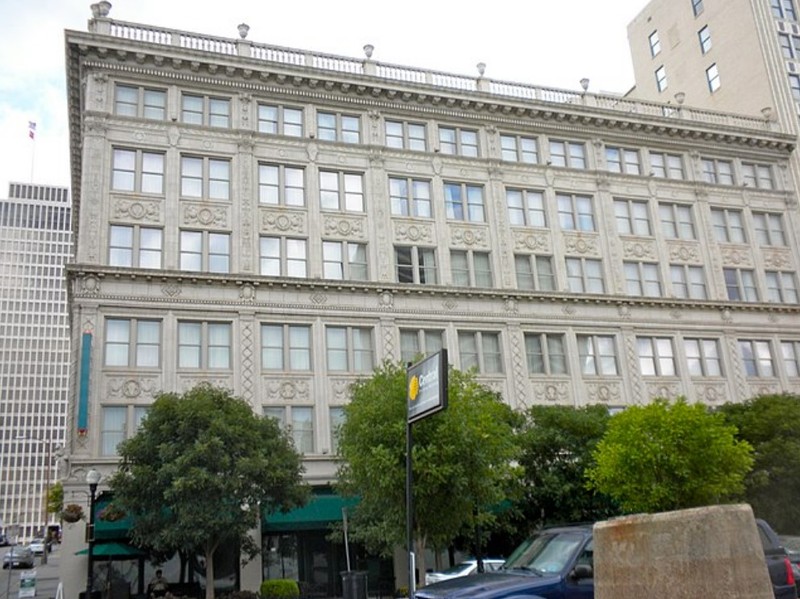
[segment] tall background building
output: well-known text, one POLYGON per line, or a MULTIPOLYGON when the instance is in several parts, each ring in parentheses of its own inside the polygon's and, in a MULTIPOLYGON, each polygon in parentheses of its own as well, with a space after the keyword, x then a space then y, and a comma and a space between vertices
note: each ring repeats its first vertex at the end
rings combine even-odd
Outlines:
MULTIPOLYGON (((739 115, 675 104, 490 80, 480 67, 474 77, 375 62, 371 46, 357 59, 250 42, 245 24, 236 40, 114 20, 100 2, 86 32, 66 31, 76 248, 75 262, 68 269, 74 364, 88 375, 72 374, 66 493, 86 492, 86 471, 96 467, 106 479, 118 465, 117 444, 133 434, 159 391, 184 391, 202 381, 224 386, 291 430, 320 509, 265 516, 259 531, 266 557, 239 569, 235 559, 220 570, 221 583, 254 590, 263 578, 292 576, 319 595, 339 595, 344 552, 328 540, 328 514, 337 519, 335 432, 352 383, 384 360, 404 361, 445 348, 454 367, 469 370, 517 410, 536 404, 583 406, 598 403, 615 410, 663 397, 717 405, 767 392, 800 391, 800 338, 796 188, 789 171, 797 137, 760 113, 739 115)), ((65 594, 77 594, 84 577, 83 530, 73 526, 65 534, 65 594)), ((395 565, 387 590, 403 585, 404 567, 395 565)), ((377 564, 369 588, 381 588, 382 564, 377 564)))
MULTIPOLYGON (((42 532, 48 518, 44 501, 48 490, 57 477, 57 465, 62 454, 67 415, 70 348, 64 265, 72 258, 71 206, 67 188, 11 182, 7 199, 0 201, 0 377, 0 468, 2 472, 0 491, 0 514, 6 529, 25 539, 42 532)), ((49 519, 59 520, 54 514, 49 519)))

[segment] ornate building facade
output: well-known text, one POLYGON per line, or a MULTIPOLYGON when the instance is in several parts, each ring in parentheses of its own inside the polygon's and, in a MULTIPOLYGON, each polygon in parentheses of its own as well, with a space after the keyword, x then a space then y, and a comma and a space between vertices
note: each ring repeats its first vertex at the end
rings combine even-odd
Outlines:
MULTIPOLYGON (((68 271, 74 368, 68 438, 70 469, 64 480, 67 494, 84 491, 86 470, 114 471, 117 443, 133 434, 158 391, 184 391, 203 380, 226 387, 290 429, 312 485, 323 488, 335 480, 336 429, 352 383, 384 360, 405 360, 446 347, 454 367, 475 372, 517 410, 533 404, 574 405, 601 403, 615 410, 665 396, 714 405, 767 392, 800 391, 800 339, 796 187, 788 167, 797 139, 763 118, 490 80, 480 64, 475 78, 377 62, 369 45, 362 60, 250 42, 245 24, 233 40, 110 19, 101 1, 87 32, 66 31, 67 62, 77 254, 68 271)), ((326 552, 293 555, 293 575, 334 595, 338 569, 326 552), (311 562, 327 566, 316 574, 311 562)), ((253 562, 239 572, 241 588, 253 588, 270 574, 270 563, 253 562)), ((79 560, 64 553, 66 593, 78 592, 81 582, 79 560)), ((262 531, 267 546, 273 530, 267 520, 262 531)), ((78 550, 83 540, 75 530, 69 542, 78 550)))

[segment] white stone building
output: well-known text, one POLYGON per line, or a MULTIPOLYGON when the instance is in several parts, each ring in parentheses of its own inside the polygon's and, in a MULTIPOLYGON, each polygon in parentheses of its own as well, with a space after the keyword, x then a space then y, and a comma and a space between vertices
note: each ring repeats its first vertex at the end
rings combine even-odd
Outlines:
MULTIPOLYGON (((158 391, 184 391, 203 380, 227 387, 251 403, 256 412, 278 418, 291 429, 311 484, 324 489, 335 479, 335 434, 350 383, 384 360, 405 360, 446 347, 455 368, 476 368, 480 379, 518 409, 537 403, 572 405, 601 403, 615 409, 664 397, 717 404, 767 392, 800 391, 800 338, 796 188, 789 167, 797 137, 769 119, 658 103, 490 80, 480 64, 475 78, 377 62, 365 46, 366 59, 354 59, 251 42, 243 25, 238 40, 111 20, 102 1, 86 32, 66 31, 77 253, 68 273, 73 329, 73 410, 67 427, 71 469, 65 479, 67 494, 86 492, 86 470, 114 471, 116 443, 132 434, 158 391)), ((242 588, 255 589, 263 577, 294 576, 320 595, 339 593, 340 554, 324 541, 325 523, 298 518, 264 522, 264 545, 286 555, 279 565, 255 562, 233 574, 242 588), (291 548, 274 544, 294 534, 291 548)), ((82 528, 68 531, 63 572, 68 595, 81 591, 87 561, 71 555, 83 546, 82 528)), ((388 587, 404 584, 402 566, 388 587)))

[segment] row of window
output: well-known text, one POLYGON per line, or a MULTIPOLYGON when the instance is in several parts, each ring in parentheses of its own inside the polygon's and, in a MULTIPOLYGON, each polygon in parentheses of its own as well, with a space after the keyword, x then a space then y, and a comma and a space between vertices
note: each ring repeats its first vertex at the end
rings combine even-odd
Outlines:
MULTIPOLYGON (((713 63, 705 69, 705 73, 707 84, 710 92, 714 94, 721 86, 721 82, 719 69, 717 63, 713 63)), ((668 81, 666 67, 661 64, 654 72, 657 90, 661 92, 665 91, 668 87, 668 81)), ((701 49, 704 53, 710 49, 710 37, 701 37, 701 49)), ((708 34, 705 27, 700 33, 707 36, 708 34)))

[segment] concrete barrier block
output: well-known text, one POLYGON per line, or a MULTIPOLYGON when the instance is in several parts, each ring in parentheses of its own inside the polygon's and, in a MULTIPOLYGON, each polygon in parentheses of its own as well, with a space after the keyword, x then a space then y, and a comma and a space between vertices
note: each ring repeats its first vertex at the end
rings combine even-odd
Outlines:
POLYGON ((703 507, 670 512, 622 517, 598 523, 594 525, 594 565, 595 599, 642 599, 660 597, 675 599, 773 599, 773 591, 752 509, 748 504, 703 507))

